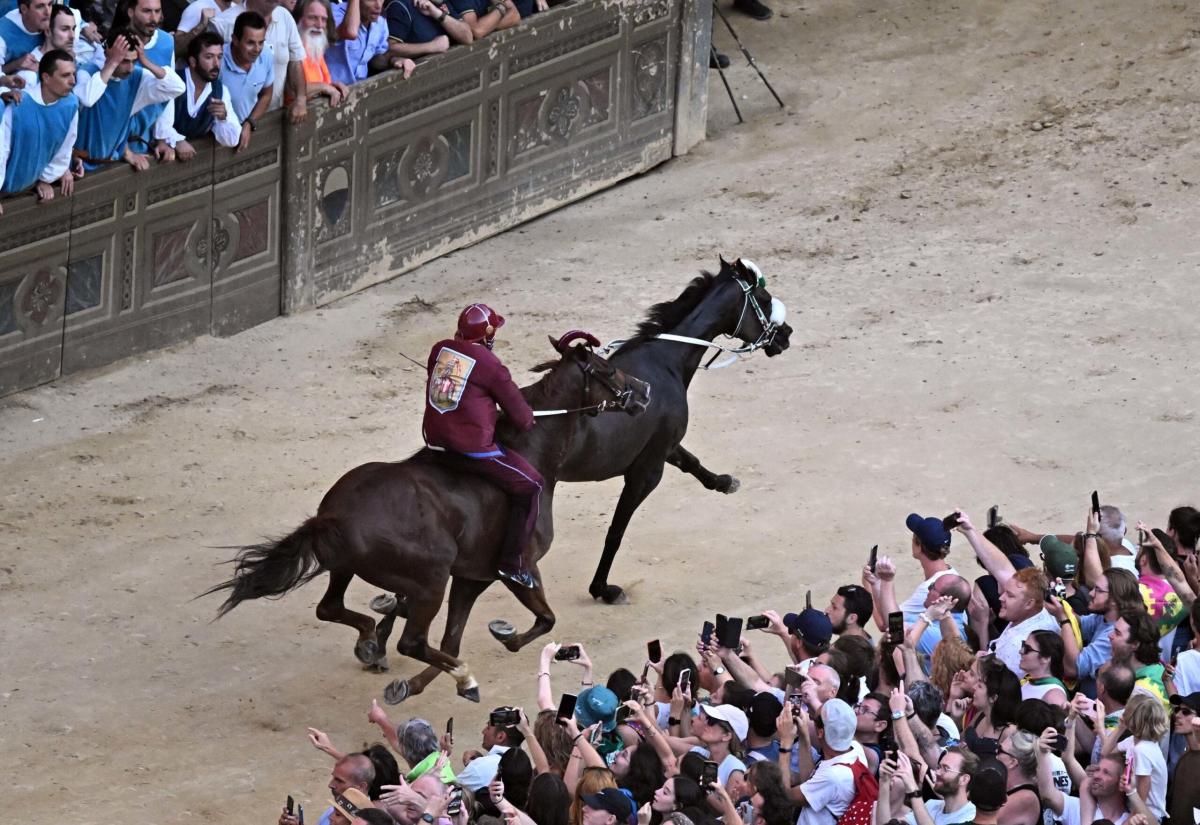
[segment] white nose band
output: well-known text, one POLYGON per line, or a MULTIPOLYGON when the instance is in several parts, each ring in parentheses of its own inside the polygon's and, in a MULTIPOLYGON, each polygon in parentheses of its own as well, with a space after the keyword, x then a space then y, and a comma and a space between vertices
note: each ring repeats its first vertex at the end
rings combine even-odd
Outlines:
POLYGON ((770 323, 777 327, 782 325, 786 322, 787 311, 783 302, 773 297, 771 302, 770 323))

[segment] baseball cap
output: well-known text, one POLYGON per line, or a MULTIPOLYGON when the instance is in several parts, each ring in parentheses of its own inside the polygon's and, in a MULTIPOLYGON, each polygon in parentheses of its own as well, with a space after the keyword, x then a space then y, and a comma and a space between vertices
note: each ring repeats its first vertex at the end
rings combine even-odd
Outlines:
POLYGON ((342 794, 334 796, 330 803, 335 809, 343 813, 348 819, 353 820, 360 810, 367 809, 374 807, 367 794, 356 788, 347 788, 342 794))
POLYGON ((822 704, 820 713, 825 741, 834 750, 843 751, 849 749, 853 743, 857 724, 856 714, 845 701, 836 698, 822 704))
POLYGON ((701 706, 701 710, 707 718, 723 721, 730 726, 735 737, 740 741, 744 741, 748 735, 749 723, 745 712, 731 704, 701 706))
POLYGON ((597 723, 602 723, 603 731, 610 732, 616 728, 616 713, 619 703, 616 693, 604 686, 598 685, 586 689, 578 695, 575 713, 577 719, 582 727, 588 727, 597 723))
POLYGON ((1053 578, 1071 579, 1075 577, 1078 560, 1074 547, 1059 540, 1056 536, 1048 534, 1043 536, 1039 544, 1046 571, 1053 578))
POLYGON ((606 788, 596 793, 582 795, 581 800, 583 804, 596 810, 601 810, 614 815, 621 821, 629 821, 634 813, 634 807, 628 796, 619 789, 615 788, 606 788))
POLYGON ((1173 709, 1178 707, 1185 706, 1200 714, 1200 692, 1194 692, 1186 695, 1174 694, 1170 696, 1169 703, 1173 709))
POLYGON ((761 737, 773 737, 777 731, 777 720, 783 709, 783 703, 771 692, 765 691, 756 694, 751 702, 748 717, 749 728, 761 737))
POLYGON ((909 530, 914 533, 925 547, 933 550, 950 547, 951 542, 951 535, 944 527, 941 519, 932 517, 923 517, 913 512, 906 518, 906 525, 909 530))
POLYGON ((991 812, 997 811, 1004 805, 1008 795, 1007 790, 1008 772, 1006 767, 994 757, 982 760, 975 774, 971 777, 968 787, 968 798, 980 811, 991 812))
POLYGON ((809 648, 818 652, 823 652, 828 646, 833 633, 832 624, 825 612, 812 608, 805 608, 801 613, 787 613, 783 618, 784 623, 792 633, 804 641, 809 648))

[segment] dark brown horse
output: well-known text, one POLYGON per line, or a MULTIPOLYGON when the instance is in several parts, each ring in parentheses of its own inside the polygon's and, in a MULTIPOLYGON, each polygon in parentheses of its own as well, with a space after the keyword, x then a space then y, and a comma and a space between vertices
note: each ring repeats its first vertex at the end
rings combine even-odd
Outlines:
MULTIPOLYGON (((402 462, 365 464, 348 471, 325 495, 316 514, 289 535, 277 541, 244 547, 236 554, 234 576, 201 595, 227 590, 231 592, 218 611, 218 618, 248 599, 280 597, 328 570, 329 585, 315 612, 320 620, 346 624, 359 630, 355 654, 365 664, 379 664, 385 654, 372 617, 346 609, 343 596, 354 576, 399 595, 407 618, 396 649, 456 678, 459 695, 478 702, 479 688, 466 663, 458 658, 458 645, 440 651, 428 645, 427 632, 440 608, 448 581, 453 576, 447 631, 460 638, 475 597, 461 610, 464 593, 481 593, 494 579, 508 512, 500 490, 479 477, 455 472, 454 461, 467 460, 424 449, 402 462)), ((540 418, 532 431, 517 434, 501 420, 497 440, 524 455, 546 479, 534 541, 531 571, 537 576, 536 561, 548 551, 553 535, 552 498, 559 465, 567 454, 584 413, 613 409, 635 415, 649 404, 649 386, 620 372, 586 346, 569 346, 580 337, 595 345, 594 337, 575 331, 552 342, 561 357, 534 369, 547 372, 541 380, 521 391, 535 411, 566 408, 566 414, 540 418)), ((536 618, 532 629, 507 641, 512 650, 549 631, 555 620, 539 579, 534 590, 504 582, 536 618)), ((393 703, 423 689, 428 680, 395 681, 384 696, 393 703)))

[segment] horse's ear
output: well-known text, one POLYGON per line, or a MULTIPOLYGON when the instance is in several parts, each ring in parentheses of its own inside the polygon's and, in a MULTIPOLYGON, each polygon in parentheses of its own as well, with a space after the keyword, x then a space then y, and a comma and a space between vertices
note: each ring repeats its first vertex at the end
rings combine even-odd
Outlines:
POLYGON ((719 261, 721 265, 721 269, 723 270, 731 268, 730 262, 726 261, 723 256, 719 254, 719 261))
POLYGON ((559 347, 559 340, 555 338, 551 335, 548 335, 548 339, 552 347, 556 351, 561 353, 561 349, 559 347))

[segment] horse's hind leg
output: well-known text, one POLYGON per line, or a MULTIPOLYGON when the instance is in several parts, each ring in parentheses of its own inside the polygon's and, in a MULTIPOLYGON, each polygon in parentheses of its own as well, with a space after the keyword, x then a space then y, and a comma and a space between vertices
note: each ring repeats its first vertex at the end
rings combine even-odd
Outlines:
POLYGON ((726 494, 736 493, 740 487, 740 482, 733 476, 726 474, 716 474, 704 467, 696 456, 680 445, 675 446, 667 456, 666 461, 683 472, 691 475, 698 479, 707 490, 714 490, 726 494))
POLYGON ((590 595, 609 604, 623 603, 628 600, 620 587, 608 584, 607 579, 613 562, 631 518, 639 506, 661 481, 664 466, 661 457, 655 458, 641 458, 625 475, 625 483, 606 537, 602 556, 589 589, 590 595))
POLYGON ((316 617, 323 621, 339 623, 353 627, 359 631, 359 639, 355 646, 355 655, 363 664, 373 664, 383 657, 384 651, 380 648, 375 633, 376 623, 371 617, 347 609, 344 604, 344 596, 354 574, 337 571, 330 571, 330 578, 327 590, 316 608, 316 617))
MULTIPOLYGON (((428 630, 441 605, 444 587, 432 592, 427 589, 411 595, 409 601, 409 615, 397 645, 398 652, 449 673, 456 680, 458 694, 472 701, 479 702, 478 684, 465 662, 432 647, 428 643, 428 630)), ((411 685, 407 680, 395 680, 384 690, 384 700, 390 704, 398 704, 412 694, 411 685)))
MULTIPOLYGON (((477 599, 494 581, 479 581, 455 577, 452 581, 445 629, 440 648, 443 653, 452 656, 458 656, 467 621, 477 599)), ((440 667, 430 666, 409 681, 410 695, 420 694, 442 671, 440 667)))
POLYGON ((509 651, 516 652, 533 640, 549 632, 557 620, 549 605, 535 564, 531 571, 539 583, 536 588, 527 588, 506 580, 504 582, 520 603, 532 612, 535 617, 534 625, 526 632, 512 637, 502 642, 509 651))

